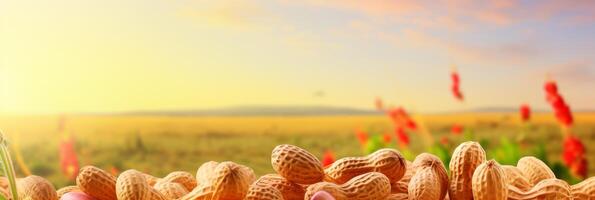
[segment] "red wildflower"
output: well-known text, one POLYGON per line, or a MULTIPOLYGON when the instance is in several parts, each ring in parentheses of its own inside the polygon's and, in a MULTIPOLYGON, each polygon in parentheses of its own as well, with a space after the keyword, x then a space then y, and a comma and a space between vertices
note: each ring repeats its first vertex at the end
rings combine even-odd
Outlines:
POLYGON ((376 109, 380 111, 384 110, 384 105, 382 99, 379 98, 381 97, 376 97, 375 101, 375 105, 376 109))
POLYGON ((403 146, 408 146, 410 141, 409 142, 409 137, 406 133, 404 129, 400 127, 397 127, 395 130, 396 135, 400 145, 403 146))
POLYGON ((66 138, 61 141, 59 151, 60 149, 60 166, 62 171, 67 177, 71 179, 75 179, 78 174, 79 170, 79 166, 77 156, 74 149, 74 138, 72 137, 68 137, 70 138, 66 138))
POLYGON ((451 129, 451 133, 455 135, 458 135, 462 133, 464 128, 462 125, 458 124, 456 124, 456 123, 452 125, 451 129))
POLYGON ((383 134, 383 140, 385 144, 390 144, 392 141, 392 137, 390 133, 387 133, 383 134))
POLYGON ((413 131, 417 130, 417 125, 409 115, 402 107, 397 107, 399 108, 392 108, 387 111, 387 113, 392 120, 395 125, 396 126, 400 127, 404 127, 408 129, 413 131))
POLYGON ((464 98, 462 93, 460 89, 460 78, 458 72, 455 70, 454 69, 451 73, 451 79, 452 83, 451 87, 451 91, 456 99, 460 101, 463 101, 464 98))
POLYGON ((445 135, 441 137, 440 142, 442 145, 447 146, 449 143, 448 137, 445 135))
POLYGON ((551 80, 545 82, 544 88, 546 92, 546 99, 550 104, 552 108, 559 123, 569 128, 573 123, 573 117, 570 108, 561 95, 559 94, 556 82, 551 80))
POLYGON ((333 162, 334 164, 335 158, 335 157, 332 151, 328 150, 324 153, 322 160, 322 163, 324 167, 325 167, 332 164, 333 162))
POLYGON ((356 132, 356 136, 358 140, 360 143, 360 145, 365 145, 367 142, 368 138, 368 134, 365 132, 359 129, 357 129, 356 132))
POLYGON ((119 171, 115 166, 111 166, 109 172, 110 170, 110 174, 112 174, 112 175, 117 177, 119 173, 119 171))
POLYGON ((520 113, 521 119, 524 123, 525 122, 529 120, 531 115, 531 111, 529 105, 527 104, 522 104, 520 107, 520 113))
POLYGON ((573 173, 582 177, 585 177, 586 175, 587 162, 585 156, 585 147, 583 143, 576 137, 572 135, 568 135, 565 139, 563 146, 563 160, 566 165, 570 167, 573 173))

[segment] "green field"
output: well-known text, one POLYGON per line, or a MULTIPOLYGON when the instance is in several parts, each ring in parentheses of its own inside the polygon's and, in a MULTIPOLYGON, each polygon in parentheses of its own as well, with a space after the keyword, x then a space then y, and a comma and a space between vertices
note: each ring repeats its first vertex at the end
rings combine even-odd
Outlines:
MULTIPOLYGON (((68 116, 66 122, 66 133, 75 135, 77 141, 76 149, 81 165, 94 165, 107 169, 114 167, 120 170, 135 168, 161 177, 171 171, 182 170, 193 172, 204 162, 212 160, 221 161, 229 160, 252 167, 259 176, 273 171, 270 165, 270 152, 276 145, 286 143, 301 146, 320 157, 325 150, 332 149, 338 157, 363 155, 362 150, 354 135, 354 130, 358 128, 376 133, 392 132, 391 124, 387 118, 380 116, 331 116, 253 117, 175 117, 153 116, 68 116)), ((46 177, 55 183, 57 187, 74 183, 64 177, 59 168, 58 144, 64 134, 57 131, 59 116, 0 116, 0 128, 8 138, 14 153, 19 152, 22 156, 22 162, 34 174, 46 177)), ((488 114, 428 115, 414 117, 422 127, 428 130, 436 140, 444 135, 449 136, 451 152, 458 143, 464 140, 463 136, 453 136, 450 132, 451 124, 456 122, 472 129, 478 139, 484 139, 497 146, 500 137, 506 137, 516 140, 523 129, 516 113, 495 113, 488 114)), ((562 146, 562 135, 551 114, 536 114, 529 125, 524 129, 527 133, 521 149, 523 154, 531 154, 530 147, 541 142, 546 143, 549 159, 553 161, 559 160, 562 146)), ((587 155, 595 155, 595 114, 579 113, 576 117, 576 123, 573 132, 580 137, 587 147, 587 155)), ((417 153, 424 151, 424 141, 419 134, 410 133, 412 152, 417 153)), ((595 156, 590 156, 589 175, 595 175, 595 156)), ((16 165, 18 176, 23 176, 22 165, 16 165)))

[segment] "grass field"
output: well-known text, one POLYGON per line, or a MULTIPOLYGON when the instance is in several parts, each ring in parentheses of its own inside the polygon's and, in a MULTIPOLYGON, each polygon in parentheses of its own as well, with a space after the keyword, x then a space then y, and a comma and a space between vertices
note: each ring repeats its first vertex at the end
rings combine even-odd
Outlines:
MULTIPOLYGON (((250 166, 260 175, 271 172, 270 159, 270 152, 277 144, 288 143, 304 147, 319 157, 327 149, 332 149, 338 157, 363 155, 359 144, 354 135, 354 130, 358 128, 378 133, 393 132, 388 117, 380 116, 332 116, 252 117, 175 117, 153 116, 68 116, 66 123, 66 132, 77 137, 76 149, 81 165, 95 165, 107 169, 111 168, 122 169, 135 168, 159 176, 175 170, 195 171, 201 163, 211 160, 220 161, 229 160, 250 166)), ((13 147, 13 155, 17 150, 22 156, 22 161, 31 172, 48 178, 58 186, 62 186, 74 183, 63 176, 59 169, 58 143, 65 133, 57 133, 59 116, 0 116, 0 127, 13 147)), ((473 129, 477 137, 498 143, 500 137, 516 138, 521 129, 517 113, 495 113, 491 114, 471 114, 414 116, 416 120, 431 132, 435 139, 447 134, 452 142, 451 151, 463 138, 449 135, 451 124, 456 122, 473 129)), ((549 114, 534 114, 525 142, 529 145, 545 141, 550 160, 559 160, 562 146, 562 136, 553 116, 549 114)), ((583 141, 587 147, 587 155, 595 155, 595 118, 595 114, 587 113, 577 113, 574 131, 583 141)), ((411 133, 411 150, 416 153, 424 150, 422 139, 418 134, 411 133)), ((589 156, 589 175, 595 175, 595 156, 589 156)), ((23 176, 22 166, 16 166, 18 175, 23 176)))

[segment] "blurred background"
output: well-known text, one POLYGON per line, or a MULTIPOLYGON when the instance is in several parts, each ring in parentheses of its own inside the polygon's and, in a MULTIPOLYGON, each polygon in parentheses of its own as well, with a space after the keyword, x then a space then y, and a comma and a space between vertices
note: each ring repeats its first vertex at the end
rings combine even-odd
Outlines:
POLYGON ((271 172, 270 151, 278 144, 289 143, 303 147, 316 155, 326 164, 345 156, 361 156, 383 147, 398 148, 410 161, 420 152, 432 152, 448 163, 452 152, 459 143, 469 140, 480 141, 489 157, 513 166, 521 156, 532 155, 544 160, 560 178, 575 182, 595 174, 595 149, 590 147, 595 141, 595 37, 595 2, 551 0, 537 1, 494 0, 490 1, 442 0, 436 1, 390 0, 359 1, 355 0, 301 1, 273 0, 229 0, 215 1, 195 0, 115 1, 28 0, 18 1, 0 0, 0 128, 7 139, 18 177, 33 174, 47 177, 58 186, 71 185, 79 167, 95 165, 114 173, 133 168, 159 176, 178 170, 193 172, 205 161, 232 161, 250 166, 260 175, 271 172))

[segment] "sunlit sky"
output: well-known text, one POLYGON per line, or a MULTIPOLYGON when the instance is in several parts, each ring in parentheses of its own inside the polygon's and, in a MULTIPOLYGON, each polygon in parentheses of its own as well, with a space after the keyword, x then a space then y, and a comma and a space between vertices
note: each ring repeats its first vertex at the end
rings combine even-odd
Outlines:
POLYGON ((574 109, 595 109, 595 1, 587 0, 565 1, 544 0, 540 1, 390 0, 310 0, 298 1, 284 0, 262 1, 228 0, 219 1, 135 0, 0 0, 0 113, 116 112, 146 110, 206 109, 245 105, 327 105, 358 108, 372 108, 375 96, 381 96, 387 104, 402 105, 419 112, 435 112, 487 107, 516 107, 524 102, 539 108, 547 108, 542 87, 547 72, 560 83, 561 92, 574 109), (461 76, 465 103, 458 102, 451 96, 449 73, 452 65, 456 65, 461 76))

